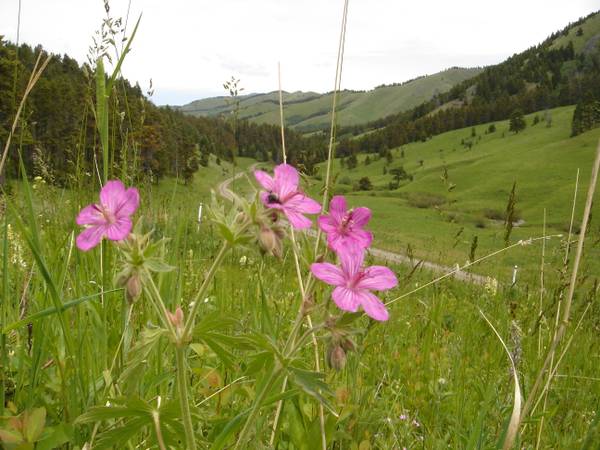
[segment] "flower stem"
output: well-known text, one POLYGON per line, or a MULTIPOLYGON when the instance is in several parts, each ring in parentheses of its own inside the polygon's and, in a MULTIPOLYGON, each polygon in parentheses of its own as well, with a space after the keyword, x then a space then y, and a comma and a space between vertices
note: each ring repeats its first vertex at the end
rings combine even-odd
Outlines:
POLYGON ((185 355, 186 347, 177 345, 176 349, 177 381, 182 418, 185 432, 186 442, 186 448, 189 450, 196 450, 196 445, 188 399, 187 376, 187 372, 185 364, 185 355))
POLYGON ((273 386, 273 383, 281 370, 281 368, 277 363, 268 378, 264 383, 263 387, 255 399, 253 406, 235 445, 235 450, 243 448, 249 432, 250 427, 255 420, 265 398, 270 390, 273 386))
POLYGON ((176 341, 177 339, 177 335, 175 329, 173 325, 169 320, 168 311, 165 305, 159 290, 154 281, 150 272, 146 268, 145 273, 145 279, 148 283, 144 283, 144 287, 149 295, 153 299, 153 303, 163 323, 167 328, 172 336, 173 340, 176 341))
POLYGON ((182 336, 186 339, 189 335, 194 324, 195 317, 198 311, 200 305, 200 301, 207 291, 210 284, 230 247, 230 246, 226 241, 222 246, 219 252, 215 258, 211 267, 193 302, 192 308, 187 318, 182 336))

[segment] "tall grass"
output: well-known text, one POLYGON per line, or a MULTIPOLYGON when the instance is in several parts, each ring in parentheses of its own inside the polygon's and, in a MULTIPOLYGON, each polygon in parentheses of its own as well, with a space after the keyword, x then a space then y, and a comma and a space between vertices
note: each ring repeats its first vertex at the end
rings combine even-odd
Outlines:
MULTIPOLYGON (((13 183, 14 194, 3 196, 2 287, 0 350, 0 438, 6 448, 212 448, 270 448, 293 449, 334 448, 510 448, 514 445, 556 448, 587 448, 597 435, 600 386, 597 381, 597 330, 597 280, 587 272, 583 241, 594 237, 587 227, 600 158, 599 146, 573 263, 565 258, 560 269, 571 273, 565 298, 560 276, 548 276, 540 293, 531 293, 525 285, 480 285, 452 279, 454 273, 522 247, 560 239, 552 233, 506 246, 435 278, 426 270, 391 265, 403 282, 398 291, 382 294, 391 312, 391 321, 381 325, 360 314, 343 314, 329 301, 329 289, 310 275, 309 263, 331 257, 320 239, 291 229, 280 260, 259 249, 257 223, 271 225, 252 184, 238 185, 232 202, 208 197, 208 186, 230 177, 212 163, 187 187, 168 179, 158 186, 140 184, 142 204, 133 236, 125 244, 108 243, 85 254, 75 247, 75 218, 82 205, 95 201, 97 190, 78 178, 75 191, 30 180, 21 163, 21 179, 13 183), (344 362, 333 369, 327 350, 340 335, 349 341, 344 362), (209 204, 210 221, 196 222, 196 205, 201 200, 209 204), (557 318, 540 326, 540 299, 554 302, 544 314, 557 318), (542 415, 533 414, 543 398, 542 415), (526 402, 520 411, 521 385, 526 402), (571 327, 571 315, 578 316, 577 326, 571 327), (122 269, 134 267, 122 280, 122 269), (137 280, 143 293, 134 293, 137 280)), ((98 185, 128 170, 130 160, 115 168, 111 99, 118 87, 119 72, 139 23, 139 19, 110 76, 105 75, 102 56, 96 62, 94 106, 98 136, 98 185)), ((323 212, 327 212, 335 153, 336 93, 340 88, 348 4, 345 0, 333 97, 329 154, 323 193, 323 212)), ((286 162, 284 135, 282 130, 282 152, 286 162)), ((571 246, 571 234, 563 243, 571 246)))

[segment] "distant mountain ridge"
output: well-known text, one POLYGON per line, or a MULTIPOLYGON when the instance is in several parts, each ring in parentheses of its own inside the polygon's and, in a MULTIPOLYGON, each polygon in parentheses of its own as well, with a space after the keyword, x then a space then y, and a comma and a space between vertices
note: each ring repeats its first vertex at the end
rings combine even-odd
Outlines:
MULTIPOLYGON (((481 73, 483 68, 465 68, 454 67, 428 76, 422 76, 406 82, 380 86, 368 91, 343 90, 338 97, 338 123, 342 126, 351 126, 374 121, 390 115, 409 110, 439 94, 446 92, 460 83, 481 73)), ((303 133, 325 129, 329 126, 332 97, 332 93, 298 92, 284 92, 285 116, 286 125, 303 133)), ((239 117, 256 123, 279 124, 279 103, 277 91, 266 93, 257 93, 240 96, 239 117)), ((218 116, 229 113, 234 109, 228 96, 220 96, 194 101, 178 108, 184 113, 196 116, 218 116)))

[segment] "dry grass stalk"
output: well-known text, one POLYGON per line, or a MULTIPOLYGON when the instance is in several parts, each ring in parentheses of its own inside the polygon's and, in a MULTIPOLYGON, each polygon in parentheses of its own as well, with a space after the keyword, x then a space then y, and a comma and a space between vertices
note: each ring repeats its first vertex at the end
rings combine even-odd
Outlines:
MULTIPOLYGON (((600 140, 597 147, 595 160, 592 168, 592 172, 585 206, 579 236, 570 282, 569 289, 562 313, 560 325, 555 335, 543 365, 538 374, 534 384, 527 398, 523 411, 523 417, 526 417, 530 412, 539 389, 556 351, 566 332, 569 322, 572 303, 576 285, 579 266, 583 251, 583 247, 593 199, 597 182, 599 167, 600 169, 600 140)), ((544 388, 545 393, 549 387, 548 382, 544 388)))
MULTIPOLYGON (((578 191, 580 169, 577 169, 575 184, 571 215, 568 235, 565 248, 565 255, 563 261, 564 266, 568 265, 568 260, 570 249, 571 240, 574 221, 576 203, 578 191)), ((538 433, 536 445, 536 450, 541 446, 541 439, 545 418, 544 414, 546 410, 548 393, 547 388, 543 395, 544 400, 540 422, 538 429, 538 433)), ((554 327, 554 334, 553 339, 555 339, 558 328, 560 313, 562 302, 562 293, 559 298, 556 313, 554 327)), ((550 368, 547 383, 549 386, 554 365, 554 355, 552 355, 550 363, 550 368)), ((537 403, 534 407, 534 411, 537 405, 537 403)))
POLYGON ((491 328, 499 340, 508 356, 511 363, 511 372, 513 376, 514 384, 514 390, 513 409, 506 433, 503 445, 503 450, 508 450, 512 447, 517 435, 521 416, 521 412, 522 396, 515 362, 506 344, 496 329, 490 321, 480 309, 478 309, 480 314, 491 328))
POLYGON ((40 52, 30 76, 29 80, 22 98, 20 102, 9 134, 7 138, 1 160, 0 161, 0 178, 4 167, 13 135, 14 135, 22 110, 29 95, 47 66, 52 56, 49 54, 40 66, 40 62, 42 57, 42 52, 40 52))

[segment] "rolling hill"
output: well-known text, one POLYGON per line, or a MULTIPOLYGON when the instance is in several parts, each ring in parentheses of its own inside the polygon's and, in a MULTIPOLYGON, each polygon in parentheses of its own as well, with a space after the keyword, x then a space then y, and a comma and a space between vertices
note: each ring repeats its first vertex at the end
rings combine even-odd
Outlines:
MULTIPOLYGON (((336 180, 335 193, 346 195, 352 206, 369 206, 373 212, 371 226, 381 248, 404 253, 414 252, 415 257, 451 265, 467 261, 473 240, 477 235, 477 255, 482 255, 503 247, 504 232, 503 217, 513 182, 516 186, 519 226, 513 230, 512 242, 543 234, 544 212, 546 216, 546 234, 568 233, 577 169, 581 170, 575 219, 577 224, 580 219, 595 151, 600 135, 600 128, 570 138, 570 128, 574 107, 567 106, 525 116, 526 129, 518 133, 509 132, 509 121, 494 122, 490 132, 491 123, 445 132, 424 142, 415 142, 392 150, 388 158, 373 153, 357 155, 358 164, 351 169, 338 158, 334 162, 332 172, 336 180), (402 168, 407 174, 396 188, 392 188, 394 169, 402 168), (372 188, 361 191, 360 179, 368 177, 372 188)), ((514 265, 525 266, 533 277, 538 269, 539 253, 525 248, 493 261, 493 265, 478 267, 476 272, 507 279, 514 265)), ((321 163, 312 193, 318 195, 326 163, 321 163)), ((562 255, 555 240, 548 244, 557 259, 562 255)), ((594 208, 594 217, 600 213, 597 203, 594 208)))
MULTIPOLYGON (((432 75, 422 77, 400 84, 380 86, 370 91, 343 91, 338 100, 339 124, 343 126, 351 126, 369 122, 397 113, 408 110, 430 99, 435 95, 449 91, 454 86, 480 73, 482 68, 459 68, 455 67, 432 75)), ((332 93, 320 94, 313 92, 285 93, 284 94, 286 125, 299 131, 309 132, 328 128, 332 99, 332 93)), ((251 94, 240 97, 240 118, 247 119, 257 123, 279 124, 278 91, 264 94, 251 94)), ((228 97, 214 97, 195 101, 180 107, 180 110, 187 114, 199 116, 217 116, 231 112, 233 108, 228 97)))

